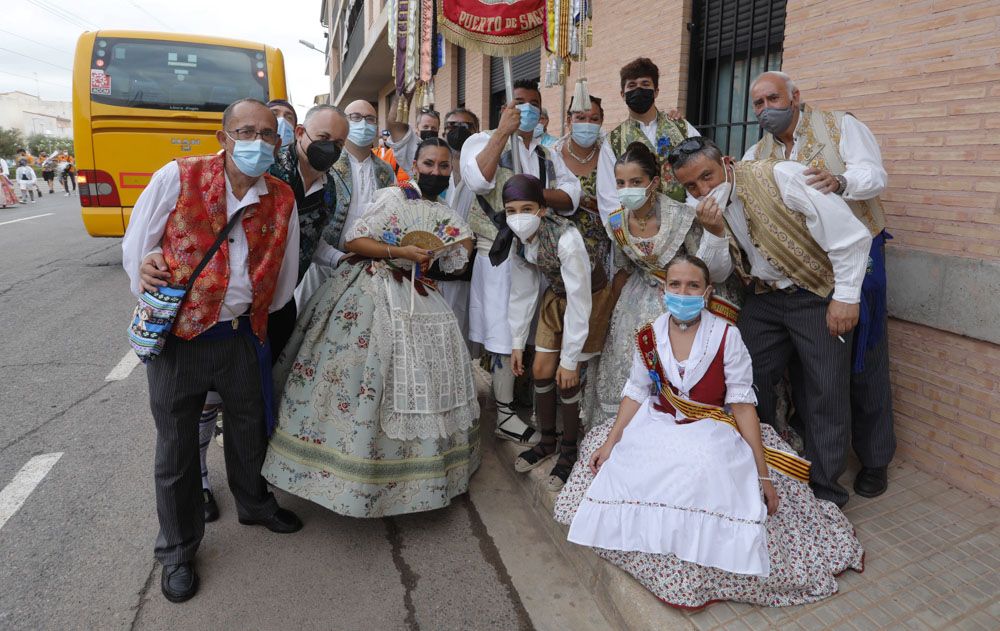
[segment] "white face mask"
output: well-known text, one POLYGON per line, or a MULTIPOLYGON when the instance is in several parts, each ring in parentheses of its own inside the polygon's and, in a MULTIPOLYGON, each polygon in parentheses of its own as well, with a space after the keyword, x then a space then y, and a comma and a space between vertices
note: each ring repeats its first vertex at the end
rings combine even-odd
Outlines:
POLYGON ((732 190, 731 184, 728 179, 729 167, 723 162, 725 181, 711 190, 708 195, 714 197, 717 203, 721 209, 725 209, 728 204, 732 190))
POLYGON ((631 212, 636 210, 645 204, 649 196, 649 186, 645 187, 629 187, 618 189, 617 194, 620 202, 625 209, 631 212))
POLYGON ((537 214, 529 213, 519 213, 506 216, 507 224, 518 238, 523 242, 527 242, 538 230, 540 226, 540 218, 537 214))

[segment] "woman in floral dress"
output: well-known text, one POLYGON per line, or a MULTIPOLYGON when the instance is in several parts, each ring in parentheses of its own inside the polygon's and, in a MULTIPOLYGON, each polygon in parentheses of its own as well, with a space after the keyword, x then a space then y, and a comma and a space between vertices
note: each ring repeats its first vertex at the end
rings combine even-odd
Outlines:
POLYGON ((596 553, 627 571, 666 603, 683 608, 699 608, 718 600, 733 600, 773 607, 817 601, 838 591, 835 576, 849 568, 863 570, 863 550, 849 521, 833 503, 815 498, 807 483, 809 468, 771 428, 756 418, 751 359, 737 328, 703 308, 711 290, 708 267, 696 257, 681 254, 666 266, 665 313, 637 330, 631 368, 616 418, 593 428, 581 446, 581 456, 556 502, 555 518, 570 527, 569 541, 593 547, 596 553))
MULTIPOLYGON (((467 491, 470 478, 480 463, 478 406, 468 352, 453 311, 430 282, 419 278, 411 285, 412 265, 426 269, 431 260, 430 252, 414 245, 396 246, 399 235, 385 228, 386 217, 425 212, 444 218, 439 225, 442 236, 471 235, 468 226, 436 198, 448 186, 451 154, 444 141, 434 137, 420 144, 415 160, 420 199, 407 187, 380 190, 373 205, 353 226, 345 227, 350 260, 343 261, 302 310, 294 332, 274 372, 280 390, 278 421, 263 469, 264 478, 277 487, 350 517, 380 517, 435 509, 448 505, 452 498, 467 491)), ((467 240, 438 260, 443 272, 458 272, 467 264, 471 245, 467 240)))
MULTIPOLYGON (((622 207, 610 215, 605 226, 614 246, 616 274, 615 286, 622 287, 600 358, 588 379, 582 411, 584 426, 589 428, 614 415, 621 400, 621 393, 630 367, 635 329, 664 312, 661 301, 663 266, 679 253, 695 254, 707 263, 714 283, 726 282, 731 266, 728 240, 703 229, 693 208, 658 192, 660 168, 656 158, 644 143, 636 142, 630 145, 615 165, 615 175, 622 207)), ((716 288, 727 299, 734 300, 738 289, 720 286, 716 288)))

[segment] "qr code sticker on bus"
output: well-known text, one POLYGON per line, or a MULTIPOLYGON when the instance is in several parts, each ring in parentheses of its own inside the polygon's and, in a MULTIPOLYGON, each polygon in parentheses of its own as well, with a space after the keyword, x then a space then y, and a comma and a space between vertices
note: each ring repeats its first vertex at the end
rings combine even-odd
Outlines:
POLYGON ((110 95, 111 91, 111 77, 102 70, 100 69, 91 69, 90 86, 90 92, 94 95, 110 95))

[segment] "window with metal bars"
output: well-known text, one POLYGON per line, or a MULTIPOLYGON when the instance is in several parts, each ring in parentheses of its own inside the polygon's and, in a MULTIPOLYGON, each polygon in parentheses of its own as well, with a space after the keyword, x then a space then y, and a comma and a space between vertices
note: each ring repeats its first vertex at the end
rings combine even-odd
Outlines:
POLYGON ((464 47, 456 47, 456 69, 457 73, 456 96, 456 107, 465 107, 466 97, 466 52, 464 47))
POLYGON ((750 102, 749 87, 755 77, 768 70, 780 70, 787 0, 694 0, 693 21, 688 25, 691 35, 691 49, 687 106, 687 117, 698 129, 701 134, 716 141, 724 153, 740 159, 746 149, 760 139, 760 131, 750 102))

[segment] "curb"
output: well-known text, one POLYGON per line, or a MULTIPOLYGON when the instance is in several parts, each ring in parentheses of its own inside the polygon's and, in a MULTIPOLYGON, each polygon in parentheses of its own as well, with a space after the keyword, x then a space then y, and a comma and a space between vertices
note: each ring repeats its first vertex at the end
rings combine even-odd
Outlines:
MULTIPOLYGON (((689 630, 695 628, 688 615, 675 610, 664 604, 626 572, 599 557, 588 548, 570 543, 566 539, 568 528, 556 522, 553 516, 554 506, 557 495, 546 490, 545 483, 549 467, 542 466, 524 474, 515 473, 512 463, 526 447, 496 437, 492 431, 496 417, 496 410, 488 393, 481 390, 479 398, 481 409, 480 423, 484 443, 488 443, 502 463, 511 463, 503 468, 521 489, 556 550, 577 572, 581 580, 593 596, 597 607, 614 628, 631 631, 654 631, 689 630)), ((488 375, 478 374, 477 381, 488 383, 488 375)))

